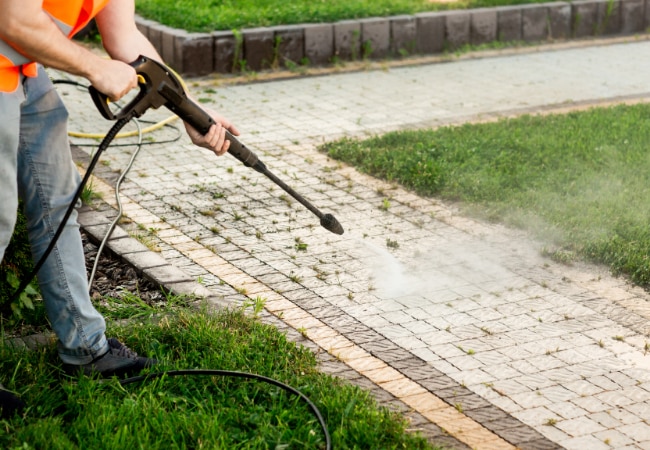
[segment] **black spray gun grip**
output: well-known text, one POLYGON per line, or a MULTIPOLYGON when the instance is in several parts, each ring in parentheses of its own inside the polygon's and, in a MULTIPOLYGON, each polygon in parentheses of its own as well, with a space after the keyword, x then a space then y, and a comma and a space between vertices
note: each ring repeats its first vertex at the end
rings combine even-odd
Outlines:
MULTIPOLYGON (((130 102, 115 114, 110 107, 110 98, 91 86, 89 90, 92 99, 102 116, 109 120, 119 120, 126 117, 131 118, 142 116, 148 109, 152 108, 156 109, 163 105, 175 113, 183 120, 191 125, 204 136, 215 122, 203 109, 188 97, 182 84, 178 78, 169 68, 154 60, 141 56, 130 64, 136 69, 140 91, 130 102)), ((227 130, 225 138, 231 142, 229 152, 247 166, 261 172, 266 169, 255 153, 250 150, 238 140, 227 130)))

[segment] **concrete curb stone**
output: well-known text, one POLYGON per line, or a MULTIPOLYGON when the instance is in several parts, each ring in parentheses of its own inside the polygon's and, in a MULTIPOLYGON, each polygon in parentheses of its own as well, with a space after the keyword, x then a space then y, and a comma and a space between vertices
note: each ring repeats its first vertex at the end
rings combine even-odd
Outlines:
POLYGON ((348 21, 341 21, 334 24, 334 56, 343 60, 358 59, 361 54, 361 24, 357 21, 350 20, 348 21))
POLYGON ((213 57, 214 71, 221 73, 229 73, 235 71, 235 61, 237 53, 237 39, 234 33, 229 31, 219 31, 211 33, 214 40, 213 57))
POLYGON ((239 43, 233 31, 217 31, 210 33, 187 33, 138 16, 136 20, 137 26, 151 41, 166 62, 180 72, 189 75, 204 75, 212 72, 229 73, 240 70, 258 71, 272 68, 283 61, 301 65, 306 57, 308 64, 323 66, 341 60, 379 59, 416 54, 427 55, 456 50, 468 44, 477 45, 498 41, 507 42, 525 41, 534 42, 643 33, 650 24, 650 0, 579 0, 572 2, 555 2, 494 7, 471 10, 454 10, 340 21, 332 23, 315 23, 246 29, 240 30, 243 42, 239 43), (365 46, 368 50, 366 55, 362 50, 365 46))
POLYGON ((207 33, 187 33, 175 35, 174 47, 175 63, 179 71, 190 76, 199 76, 206 75, 213 72, 214 64, 214 45, 215 41, 212 35, 207 33))
POLYGON ((546 39, 548 35, 547 16, 548 7, 543 4, 531 4, 527 5, 522 5, 522 40, 529 42, 541 41, 546 39))
POLYGON ((547 3, 546 5, 548 9, 548 39, 568 39, 571 35, 571 7, 570 3, 564 2, 555 2, 553 3, 547 3))
POLYGON ((489 43, 497 40, 497 28, 498 24, 497 15, 497 11, 493 8, 482 8, 480 9, 472 10, 470 17, 470 43, 473 45, 477 45, 489 43))
POLYGON ((382 18, 370 18, 360 20, 361 28, 361 41, 362 49, 366 46, 367 50, 362 50, 362 58, 383 58, 389 55, 390 37, 390 20, 382 18))
POLYGON ((470 44, 470 26, 471 16, 469 11, 451 11, 445 14, 445 41, 449 50, 456 50, 464 45, 470 44))
POLYGON ((645 4, 644 0, 621 0, 621 28, 620 32, 623 34, 631 34, 643 31, 645 25, 644 22, 644 8, 647 8, 645 4))
POLYGON ((592 36, 597 28, 598 20, 598 0, 579 0, 572 3, 572 12, 571 21, 573 29, 573 33, 572 34, 574 38, 581 38, 589 36, 592 36))
POLYGON ((521 9, 517 6, 504 6, 495 8, 497 13, 497 38, 499 41, 508 42, 517 41, 521 40, 522 22, 522 16, 521 9))
POLYGON ((246 68, 250 70, 257 71, 270 68, 274 58, 274 30, 267 28, 255 28, 253 29, 247 29, 242 31, 243 41, 243 53, 246 64, 246 68))
POLYGON ((445 26, 445 19, 443 14, 435 12, 431 13, 421 13, 415 15, 416 21, 416 51, 421 54, 433 54, 442 52, 444 48, 445 26))
POLYGON ((619 34, 621 30, 622 19, 621 0, 613 0, 609 2, 601 2, 599 5, 598 15, 599 19, 599 27, 600 25, 599 33, 603 35, 610 35, 619 34))
POLYGON ((332 24, 307 24, 304 28, 304 48, 305 56, 309 61, 310 64, 318 66, 327 64, 334 53, 334 28, 332 24))
POLYGON ((178 62, 176 56, 176 47, 175 43, 177 38, 186 35, 187 31, 166 27, 161 30, 161 39, 159 52, 164 61, 172 61, 171 65, 177 66, 180 71, 182 68, 178 66, 178 62))
POLYGON ((274 58, 281 67, 287 67, 291 64, 300 64, 305 56, 304 40, 304 27, 296 25, 294 26, 286 26, 272 27, 271 29, 274 33, 274 54, 274 58))
POLYGON ((390 54, 398 56, 403 53, 408 54, 414 54, 416 50, 417 22, 415 16, 404 15, 400 16, 391 17, 390 24, 390 54))

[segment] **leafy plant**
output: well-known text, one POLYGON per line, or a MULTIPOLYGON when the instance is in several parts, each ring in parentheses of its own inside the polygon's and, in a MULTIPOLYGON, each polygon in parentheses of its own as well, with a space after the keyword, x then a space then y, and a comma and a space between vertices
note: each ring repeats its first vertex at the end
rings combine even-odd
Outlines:
POLYGON ((294 248, 298 251, 306 251, 308 247, 308 244, 302 241, 302 239, 298 237, 295 238, 295 243, 294 248))
POLYGON ((33 280, 15 301, 11 305, 9 302, 22 280, 30 274, 33 268, 33 263, 26 225, 26 219, 22 212, 22 204, 18 207, 16 225, 10 243, 5 252, 4 259, 0 264, 0 315, 6 320, 13 322, 24 319, 31 315, 36 321, 42 321, 42 314, 34 315, 36 309, 42 310, 37 282, 33 280))

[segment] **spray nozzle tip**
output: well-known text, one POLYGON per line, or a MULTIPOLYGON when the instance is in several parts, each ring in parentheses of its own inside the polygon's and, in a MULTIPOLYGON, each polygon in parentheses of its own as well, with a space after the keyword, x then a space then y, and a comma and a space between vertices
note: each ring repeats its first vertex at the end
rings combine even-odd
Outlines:
POLYGON ((338 221, 333 215, 328 213, 323 215, 321 219, 321 226, 330 231, 336 234, 341 235, 345 232, 342 226, 338 221))

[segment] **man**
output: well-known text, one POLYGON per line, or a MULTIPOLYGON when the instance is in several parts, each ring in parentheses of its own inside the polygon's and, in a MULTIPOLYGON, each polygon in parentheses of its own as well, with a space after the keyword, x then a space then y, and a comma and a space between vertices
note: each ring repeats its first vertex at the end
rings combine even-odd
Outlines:
MULTIPOLYGON (((39 260, 57 229, 80 181, 71 157, 67 135, 67 112, 44 71, 43 65, 84 77, 98 90, 115 102, 137 85, 135 69, 128 64, 140 55, 161 60, 152 45, 137 29, 134 18, 134 0, 0 0, 0 142, 0 261, 4 255, 15 225, 18 196, 23 200, 34 261, 39 260), (112 59, 102 58, 69 39, 94 17, 105 49, 112 59)), ((58 350, 65 371, 72 374, 80 372, 105 376, 132 374, 155 363, 152 359, 139 356, 115 339, 105 337, 105 320, 94 308, 89 298, 83 250, 75 212, 70 218, 54 249, 37 275, 48 316, 58 340, 58 350)), ((238 130, 224 118, 210 111, 216 123, 204 137, 186 123, 186 128, 192 142, 222 155, 228 150, 230 142, 225 139, 225 129, 238 136, 238 130)))

